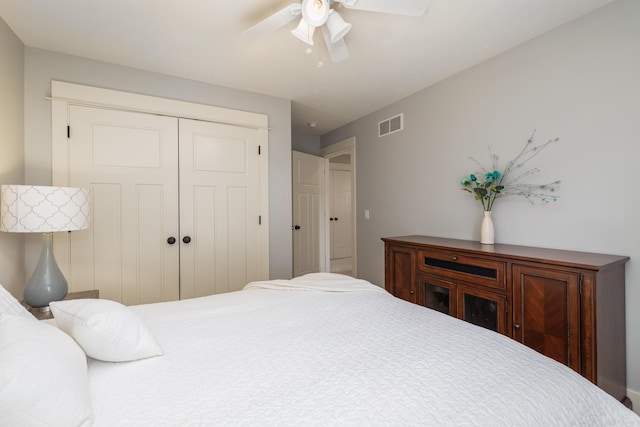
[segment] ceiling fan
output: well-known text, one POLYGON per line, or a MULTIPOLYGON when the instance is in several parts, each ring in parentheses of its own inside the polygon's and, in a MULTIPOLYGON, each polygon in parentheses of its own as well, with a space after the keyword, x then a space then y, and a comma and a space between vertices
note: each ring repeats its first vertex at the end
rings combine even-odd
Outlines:
POLYGON ((249 38, 263 37, 284 26, 291 21, 301 16, 297 27, 290 32, 299 39, 312 46, 315 28, 320 28, 330 57, 333 62, 343 61, 349 56, 344 37, 350 30, 352 25, 344 20, 333 5, 341 5, 349 9, 369 11, 410 16, 420 16, 424 14, 429 4, 429 0, 303 0, 291 4, 276 12, 245 31, 243 35, 249 38))

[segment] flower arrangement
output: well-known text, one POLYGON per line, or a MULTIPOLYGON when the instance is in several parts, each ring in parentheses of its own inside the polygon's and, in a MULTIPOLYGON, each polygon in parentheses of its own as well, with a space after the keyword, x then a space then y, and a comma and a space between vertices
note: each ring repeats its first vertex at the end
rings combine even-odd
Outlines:
POLYGON ((538 145, 533 144, 535 130, 520 152, 514 159, 507 163, 504 169, 500 173, 498 163, 499 158, 489 150, 491 158, 491 168, 487 169, 474 158, 469 158, 481 168, 481 173, 471 174, 461 180, 462 190, 472 193, 482 204, 484 211, 491 211, 496 199, 503 196, 514 195, 525 197, 532 205, 536 199, 546 203, 550 201, 555 202, 558 197, 555 193, 560 183, 559 179, 547 184, 528 184, 520 181, 540 171, 538 168, 527 169, 512 177, 513 173, 521 169, 526 163, 545 149, 550 144, 559 140, 559 138, 551 139, 545 143, 538 145))

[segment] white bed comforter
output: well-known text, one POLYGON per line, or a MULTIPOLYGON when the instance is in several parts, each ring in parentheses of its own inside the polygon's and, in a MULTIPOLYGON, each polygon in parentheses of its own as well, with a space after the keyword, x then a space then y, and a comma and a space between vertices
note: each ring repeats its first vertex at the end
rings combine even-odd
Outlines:
POLYGON ((165 350, 164 356, 129 363, 108 363, 90 360, 89 375, 96 426, 217 426, 221 425, 298 426, 378 425, 383 426, 607 426, 640 425, 640 419, 620 403, 571 370, 503 336, 393 297, 377 286, 338 275, 317 274, 290 281, 257 282, 248 285, 243 291, 182 301, 132 307, 143 318, 165 350))

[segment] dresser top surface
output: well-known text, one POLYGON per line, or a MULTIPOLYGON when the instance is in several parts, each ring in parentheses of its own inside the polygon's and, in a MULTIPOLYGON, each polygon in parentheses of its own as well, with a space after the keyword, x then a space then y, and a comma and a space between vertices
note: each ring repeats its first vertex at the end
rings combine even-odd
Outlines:
POLYGON ((406 244, 445 249, 499 256, 507 258, 538 261, 542 260, 551 263, 594 270, 600 270, 606 267, 628 261, 630 257, 624 256, 544 248, 502 244, 481 244, 477 241, 473 241, 436 237, 417 235, 394 237, 385 237, 381 239, 389 243, 406 244))

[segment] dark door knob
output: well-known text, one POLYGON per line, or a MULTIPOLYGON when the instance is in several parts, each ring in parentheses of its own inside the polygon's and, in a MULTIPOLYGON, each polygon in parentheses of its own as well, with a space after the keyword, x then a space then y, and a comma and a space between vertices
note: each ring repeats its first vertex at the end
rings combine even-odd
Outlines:
POLYGON ((182 237, 184 238, 182 239, 185 244, 187 244, 191 242, 191 240, 190 236, 184 236, 186 237, 182 237))
POLYGON ((334 221, 334 218, 332 217, 330 217, 330 221, 334 221))
POLYGON ((301 227, 299 225, 295 225, 294 228, 295 230, 299 230, 301 227))
POLYGON ((167 243, 171 245, 173 245, 176 241, 175 237, 170 237, 167 239, 167 243))
POLYGON ((335 216, 334 221, 338 221, 338 218, 336 217, 335 216))

